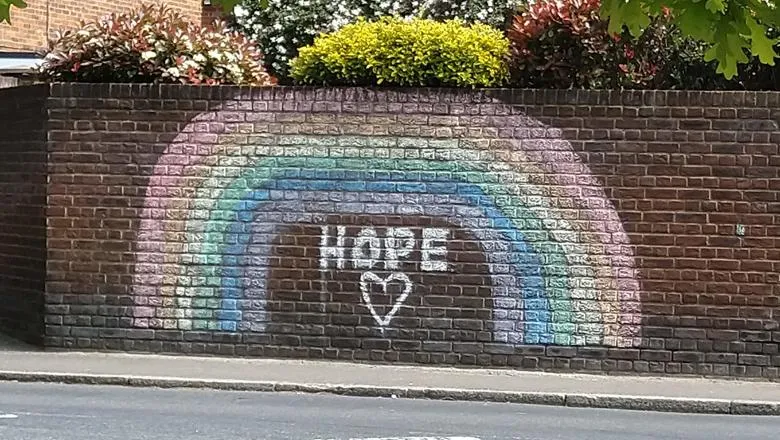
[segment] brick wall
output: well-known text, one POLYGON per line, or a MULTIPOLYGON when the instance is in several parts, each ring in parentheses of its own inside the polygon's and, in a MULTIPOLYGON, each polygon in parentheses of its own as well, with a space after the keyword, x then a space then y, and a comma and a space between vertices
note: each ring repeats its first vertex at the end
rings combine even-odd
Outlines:
MULTIPOLYGON (((81 20, 93 20, 110 13, 122 11, 137 7, 138 2, 130 2, 123 0, 27 0, 28 7, 24 9, 11 8, 12 25, 5 23, 0 24, 0 51, 32 51, 45 47, 47 43, 47 38, 52 36, 51 32, 77 27, 81 20)), ((165 4, 171 7, 182 11, 194 22, 200 23, 202 19, 202 0, 166 0, 165 4)))
POLYGON ((587 92, 318 89, 249 89, 227 87, 54 85, 50 101, 46 345, 58 347, 504 366, 523 368, 780 377, 780 292, 778 288, 780 213, 777 108, 780 95, 775 93, 587 92))
POLYGON ((45 215, 46 193, 46 120, 44 105, 48 90, 44 87, 27 87, 0 90, 0 168, 0 260, 0 330, 27 341, 40 344, 43 340, 45 263, 46 257, 46 224, 45 215))
POLYGON ((217 20, 225 20, 222 10, 220 6, 211 5, 209 6, 203 6, 202 16, 201 23, 204 26, 208 26, 212 24, 217 20))

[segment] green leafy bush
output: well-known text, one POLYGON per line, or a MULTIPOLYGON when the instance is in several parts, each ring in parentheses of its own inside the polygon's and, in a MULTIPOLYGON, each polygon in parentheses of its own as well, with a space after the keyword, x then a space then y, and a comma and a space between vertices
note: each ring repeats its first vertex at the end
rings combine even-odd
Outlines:
MULTIPOLYGON (((676 38, 674 49, 666 61, 665 76, 663 82, 664 88, 670 88, 688 90, 780 90, 780 64, 768 65, 764 63, 757 57, 751 57, 747 63, 741 64, 737 67, 737 75, 730 79, 726 79, 724 75, 717 72, 718 60, 705 61, 705 54, 708 48, 707 44, 675 34, 676 38)), ((771 31, 768 36, 775 41, 780 37, 780 31, 771 31)), ((780 46, 776 45, 774 50, 780 52, 780 46)))
POLYGON ((610 30, 620 30, 626 25, 635 36, 650 24, 651 18, 664 14, 670 14, 673 21, 686 35, 705 44, 705 60, 717 60, 717 73, 721 73, 728 79, 732 79, 739 73, 738 66, 751 62, 750 54, 754 57, 752 62, 774 65, 779 53, 774 46, 778 42, 769 36, 780 27, 780 16, 776 0, 708 0, 703 2, 699 0, 604 0, 604 14, 609 17, 610 30))
POLYGON ((243 0, 235 10, 235 19, 237 26, 259 45, 265 55, 266 66, 274 74, 282 78, 287 76, 289 69, 288 62, 297 55, 298 48, 312 44, 317 35, 336 31, 346 24, 354 22, 361 17, 371 21, 384 16, 395 16, 406 19, 425 18, 438 20, 461 19, 470 23, 485 23, 504 30, 507 20, 520 0, 243 0))
POLYGON ((497 86, 505 83, 508 76, 508 62, 509 44, 500 31, 483 24, 468 25, 458 20, 440 22, 424 19, 405 20, 387 17, 374 22, 362 20, 344 27, 336 32, 318 37, 312 46, 301 48, 298 57, 291 62, 291 75, 299 84, 345 85, 453 86, 497 86))
POLYGON ((92 82, 122 82, 266 85, 274 83, 263 67, 261 53, 239 33, 229 31, 224 23, 216 23, 212 28, 205 28, 190 22, 180 14, 164 6, 144 6, 132 12, 111 14, 98 21, 82 23, 80 29, 61 33, 51 42, 40 71, 46 79, 57 81, 92 82))

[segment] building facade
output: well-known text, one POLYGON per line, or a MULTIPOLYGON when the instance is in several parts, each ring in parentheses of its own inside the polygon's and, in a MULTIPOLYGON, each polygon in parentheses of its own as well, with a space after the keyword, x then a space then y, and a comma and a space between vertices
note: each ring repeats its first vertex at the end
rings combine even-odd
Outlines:
MULTIPOLYGON (((34 51, 46 46, 48 37, 56 30, 71 28, 77 26, 80 21, 94 19, 106 14, 126 10, 136 6, 136 2, 128 2, 124 0, 27 0, 28 6, 24 9, 12 8, 12 24, 0 23, 0 51, 7 52, 25 52, 34 51)), ((169 0, 165 2, 171 7, 180 10, 193 20, 200 22, 203 16, 203 0, 169 0)))

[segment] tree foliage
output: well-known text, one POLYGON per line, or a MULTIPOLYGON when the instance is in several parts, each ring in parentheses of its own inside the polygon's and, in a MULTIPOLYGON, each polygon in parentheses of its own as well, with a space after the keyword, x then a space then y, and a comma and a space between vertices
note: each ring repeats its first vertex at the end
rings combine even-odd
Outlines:
POLYGON ((774 65, 774 60, 778 55, 774 47, 778 40, 768 37, 769 32, 780 27, 780 13, 773 0, 603 0, 601 14, 610 21, 609 31, 618 33, 625 25, 633 35, 638 36, 650 25, 652 19, 662 14, 670 14, 674 22, 684 34, 702 42, 707 46, 705 61, 717 61, 718 66, 717 71, 727 78, 733 78, 738 72, 738 66, 750 61, 749 55, 757 57, 762 64, 774 65))
MULTIPOLYGON (((231 12, 234 8, 242 2, 242 0, 215 0, 215 4, 222 7, 223 11, 227 12, 231 12)), ((267 0, 260 2, 267 4, 267 0)))
POLYGON ((11 6, 22 9, 26 7, 27 5, 24 0, 0 0, 0 23, 4 22, 11 23, 10 10, 11 6))

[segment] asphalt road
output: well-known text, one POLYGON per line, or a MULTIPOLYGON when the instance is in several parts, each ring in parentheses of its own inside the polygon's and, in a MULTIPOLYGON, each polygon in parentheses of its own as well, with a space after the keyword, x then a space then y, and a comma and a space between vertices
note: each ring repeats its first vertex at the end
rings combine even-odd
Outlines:
POLYGON ((322 395, 248 393, 185 389, 177 390, 146 389, 100 386, 0 383, 0 439, 9 440, 152 440, 271 440, 360 439, 379 438, 399 440, 416 437, 469 440, 521 439, 526 440, 580 439, 617 440, 678 439, 684 440, 747 439, 777 439, 780 432, 780 417, 756 417, 693 415, 504 404, 343 397, 322 395))

